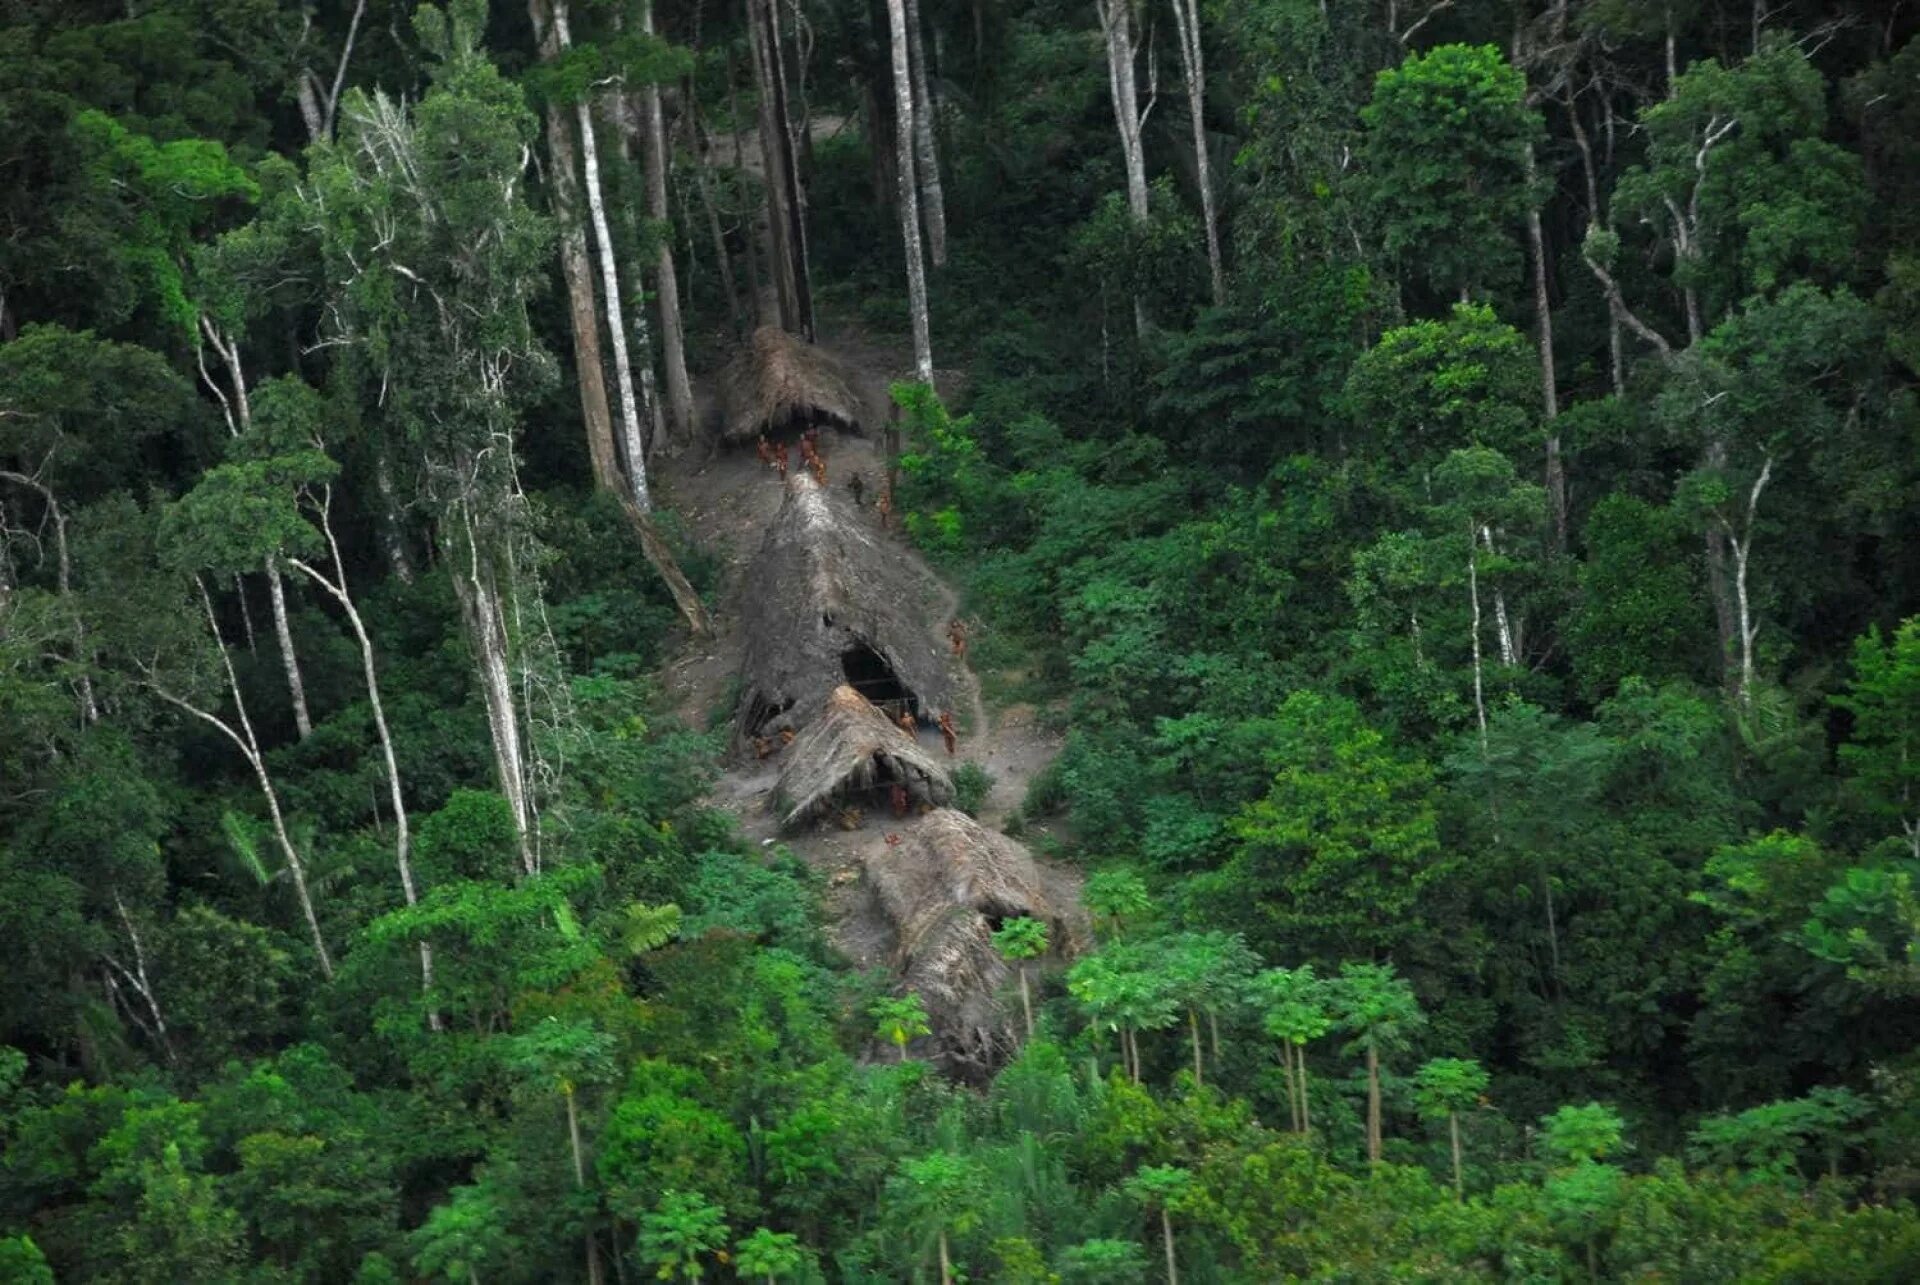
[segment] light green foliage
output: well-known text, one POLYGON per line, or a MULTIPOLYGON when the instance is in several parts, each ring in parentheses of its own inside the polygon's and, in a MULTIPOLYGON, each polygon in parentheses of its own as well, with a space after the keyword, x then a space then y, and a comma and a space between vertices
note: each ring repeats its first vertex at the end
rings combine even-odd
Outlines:
POLYGON ((1151 910, 1153 903, 1145 882, 1134 872, 1124 869, 1110 869, 1095 872, 1088 876, 1082 894, 1082 901, 1097 921, 1104 922, 1114 937, 1119 938, 1129 921, 1136 921, 1151 910))
POLYGON ((978 817, 981 806, 993 789, 994 777, 977 763, 969 761, 962 764, 952 772, 955 807, 971 816, 978 817))
POLYGON ((798 1237, 791 1233, 776 1232, 760 1226, 735 1244, 734 1267, 743 1277, 762 1278, 769 1282, 800 1279, 804 1270, 809 1266, 810 1252, 800 1244, 798 1237))
POLYGON ((994 946, 1005 957, 1016 960, 1027 960, 1037 958, 1045 953, 1049 945, 1047 927, 1044 922, 1026 917, 1014 917, 1007 920, 993 935, 994 946))
POLYGON ((1483 1067, 1474 1059, 1438 1058, 1424 1063, 1416 1072, 1413 1079, 1413 1096, 1416 1108, 1425 1119, 1444 1121, 1450 1117, 1471 1109, 1482 1101, 1489 1085, 1489 1076, 1483 1067))
POLYGON ((1569 1105, 1561 1107, 1542 1121, 1541 1144, 1549 1156, 1564 1164, 1581 1164, 1602 1161, 1615 1155, 1623 1149, 1625 1124, 1619 1114, 1608 1106, 1596 1102, 1579 1106, 1569 1105))
POLYGON ((938 1151, 902 1160, 896 1173, 887 1181, 885 1199, 888 1205, 920 1242, 968 1235, 981 1224, 987 1190, 979 1162, 968 1156, 948 1151, 938 1151))
POLYGON ((1367 130, 1364 156, 1369 170, 1369 194, 1384 232, 1385 249, 1444 295, 1512 279, 1512 232, 1520 214, 1537 198, 1527 189, 1525 151, 1541 132, 1539 118, 1525 106, 1526 80, 1497 47, 1449 44, 1410 57, 1399 67, 1379 72, 1371 103, 1360 113, 1367 130))
POLYGON ((875 999, 869 1008, 869 1016, 873 1019, 875 1037, 893 1043, 900 1057, 904 1059, 906 1046, 915 1039, 932 1033, 920 996, 911 992, 902 996, 883 996, 875 999))
POLYGON ((1126 1180, 1122 1188, 1131 1200, 1153 1210, 1177 1208, 1193 1189, 1193 1173, 1180 1167, 1163 1165, 1143 1168, 1126 1180))
POLYGON ((1264 970, 1253 979, 1253 992, 1261 1013, 1263 1028, 1269 1037, 1296 1046, 1302 1046, 1326 1034, 1334 1025, 1335 1017, 1331 1007, 1334 997, 1329 982, 1316 976, 1312 964, 1306 964, 1293 969, 1279 968, 1264 970))
POLYGON ((1147 1252, 1137 1242, 1107 1238, 1095 1238, 1069 1247, 1060 1255, 1061 1280, 1079 1285, 1139 1285, 1148 1278, 1147 1252))
POLYGON ((468 1282, 504 1265, 520 1246, 520 1239, 511 1232, 497 1193, 484 1182, 456 1188, 445 1203, 434 1206, 424 1225, 410 1235, 413 1267, 427 1277, 450 1282, 468 1282))
POLYGON ((642 1260, 655 1268, 659 1280, 700 1280, 708 1274, 704 1258, 725 1247, 728 1231, 723 1210, 698 1193, 668 1190, 661 1196, 659 1206, 639 1220, 638 1253, 642 1260))
POLYGON ((1833 1172, 1872 1108, 1868 1102, 1848 1089, 1822 1086, 1802 1098, 1768 1103, 1733 1114, 1705 1118, 1689 1138, 1689 1149, 1703 1164, 1740 1167, 1776 1180, 1789 1176, 1806 1177, 1801 1158, 1810 1150, 1833 1172))
POLYGON ((1340 1028, 1352 1036, 1352 1048, 1371 1050, 1383 1057, 1406 1051, 1427 1020, 1409 983, 1399 977, 1391 964, 1344 963, 1330 985, 1340 1028))
POLYGON ((1448 873, 1452 861, 1439 846, 1429 767, 1395 751, 1349 699, 1302 690, 1290 696, 1278 711, 1273 761, 1279 766, 1264 797, 1243 809, 1231 828, 1241 844, 1229 867, 1211 883, 1222 895, 1253 900, 1229 912, 1238 917, 1257 915, 1249 934, 1255 943, 1285 941, 1334 953, 1389 945, 1405 934, 1420 889, 1448 873))

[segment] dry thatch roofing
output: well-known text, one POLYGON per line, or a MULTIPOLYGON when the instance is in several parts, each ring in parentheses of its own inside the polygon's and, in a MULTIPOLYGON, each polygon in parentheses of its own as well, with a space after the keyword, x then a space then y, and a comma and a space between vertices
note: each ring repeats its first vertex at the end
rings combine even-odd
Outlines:
POLYGON ((863 388, 861 379, 828 350, 770 326, 760 328, 722 372, 719 434, 721 442, 734 445, 751 443, 761 434, 825 420, 847 431, 862 432, 875 422, 872 390, 863 388))
POLYGON ((984 1078, 1018 1045, 1014 1011, 1006 1006, 1004 992, 1013 976, 1008 963, 992 945, 991 935, 1007 918, 1030 917, 1047 924, 1052 953, 1071 954, 1083 938, 1069 892, 1050 892, 1047 876, 1022 845, 951 808, 935 810, 905 832, 901 843, 862 859, 878 912, 893 930, 893 962, 903 988, 921 996, 938 1050, 936 1058, 949 1072, 968 1079, 984 1078))
POLYGON ((841 800, 858 801, 868 808, 883 803, 886 787, 899 782, 913 800, 943 805, 951 801, 954 789, 944 767, 851 686, 842 685, 832 692, 821 714, 790 747, 775 796, 782 801, 780 824, 788 829, 817 817, 841 800))
POLYGON ((927 723, 950 706, 951 688, 943 649, 923 617, 928 586, 912 562, 887 544, 845 498, 830 493, 797 469, 787 479, 784 500, 745 576, 741 625, 744 646, 741 692, 736 714, 737 747, 787 726, 801 732, 817 718, 834 690, 849 683, 892 717, 903 706, 927 723))

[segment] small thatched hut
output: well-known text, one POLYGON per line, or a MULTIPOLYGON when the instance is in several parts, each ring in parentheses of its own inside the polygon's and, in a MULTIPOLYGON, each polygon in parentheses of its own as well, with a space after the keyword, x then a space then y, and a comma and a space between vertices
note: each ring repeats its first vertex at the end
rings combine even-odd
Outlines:
POLYGON ((936 1059, 950 1073, 969 1080, 989 1076, 1017 1046, 1017 1012, 1005 1004, 1005 990, 1013 978, 1010 965, 993 946, 991 936, 1008 918, 1029 917, 1046 923, 1053 953, 1073 954, 1084 936, 1069 892, 1049 890, 1047 876, 1021 844, 978 823, 957 810, 942 808, 931 813, 906 831, 902 842, 865 857, 863 864, 879 918, 891 929, 893 962, 904 989, 917 993, 925 1005, 937 1050, 936 1059))
POLYGON ((761 328, 723 370, 718 435, 721 445, 748 445, 761 435, 793 435, 811 426, 831 426, 847 432, 862 433, 875 424, 874 393, 852 369, 826 349, 771 326, 761 328))
POLYGON ((802 732, 818 717, 835 689, 847 684, 892 719, 907 711, 926 724, 950 707, 951 687, 943 649, 924 617, 928 585, 898 548, 888 547, 848 503, 797 469, 787 480, 784 500, 745 576, 741 623, 744 646, 741 693, 736 713, 736 745, 744 749, 754 739, 787 728, 802 732))
POLYGON ((780 825, 789 830, 845 805, 874 810, 888 805, 891 785, 901 784, 911 801, 945 805, 954 797, 950 778, 938 761, 852 687, 843 684, 832 692, 821 715, 797 738, 788 752, 775 796, 781 801, 780 825))

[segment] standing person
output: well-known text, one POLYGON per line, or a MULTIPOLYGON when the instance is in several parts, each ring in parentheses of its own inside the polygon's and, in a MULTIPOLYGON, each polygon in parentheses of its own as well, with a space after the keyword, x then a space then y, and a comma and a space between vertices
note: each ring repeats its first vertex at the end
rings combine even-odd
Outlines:
POLYGON ((938 720, 938 725, 944 740, 946 751, 950 756, 955 755, 957 742, 957 732, 953 715, 950 710, 942 712, 938 720))

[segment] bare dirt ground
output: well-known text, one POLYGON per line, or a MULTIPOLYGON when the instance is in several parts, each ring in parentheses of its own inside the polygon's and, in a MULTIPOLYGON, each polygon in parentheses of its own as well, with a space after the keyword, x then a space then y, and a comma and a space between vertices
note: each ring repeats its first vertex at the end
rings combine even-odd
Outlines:
MULTIPOLYGON (((743 575, 780 505, 784 491, 776 475, 747 450, 709 451, 705 440, 659 465, 654 479, 663 503, 677 511, 692 537, 721 556, 725 565, 711 640, 694 640, 659 673, 664 699, 679 720, 694 728, 723 724, 731 718, 742 652, 739 624, 743 575)), ((1033 778, 1059 753, 1060 736, 1043 728, 1032 707, 1014 706, 989 714, 978 679, 963 658, 948 658, 962 706, 955 711, 961 734, 954 764, 976 763, 993 777, 992 789, 979 811, 982 822, 997 829, 1019 807, 1033 778)), ((858 967, 884 967, 885 932, 861 911, 867 899, 860 883, 860 857, 883 851, 887 833, 904 833, 919 820, 874 816, 859 830, 821 829, 784 838, 784 844, 826 877, 830 889, 827 910, 837 944, 858 967)), ((736 813, 744 833, 769 848, 779 837, 769 803, 782 764, 778 753, 764 762, 750 757, 730 759, 713 791, 713 802, 736 813)), ((884 471, 879 442, 829 429, 821 437, 831 486, 845 488, 856 473, 866 480, 864 512, 878 529, 880 516, 873 507, 884 471)), ((930 636, 945 639, 947 623, 958 614, 959 595, 938 579, 897 531, 890 538, 902 559, 918 570, 923 586, 923 619, 930 636)), ((849 335, 828 340, 847 360, 884 379, 901 377, 911 361, 849 335)), ((714 399, 711 385, 697 389, 704 424, 714 399)), ((922 731, 923 745, 937 755, 943 750, 938 732, 922 731)), ((1049 871, 1070 887, 1075 882, 1068 871, 1049 871)))

